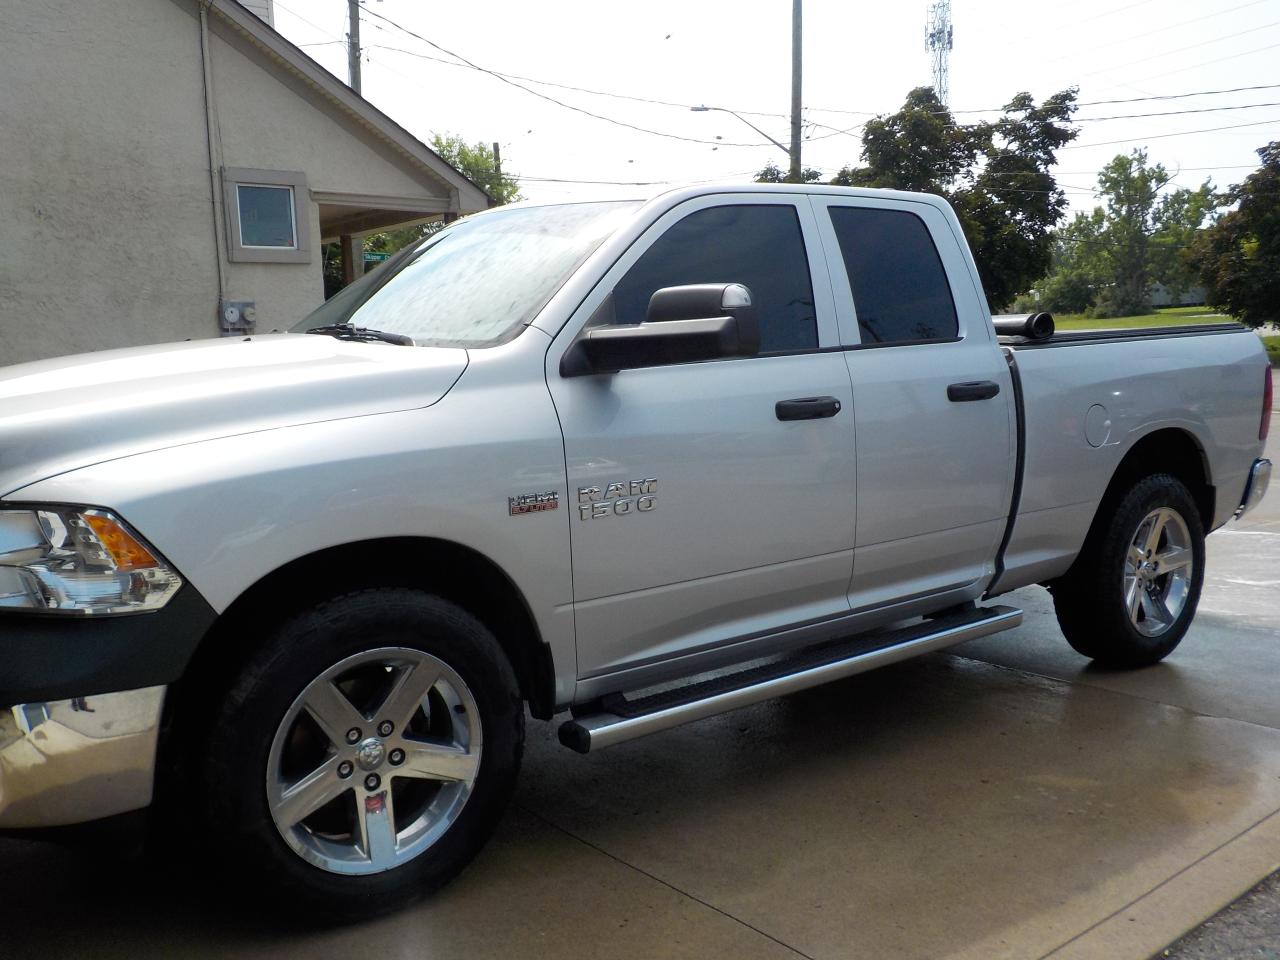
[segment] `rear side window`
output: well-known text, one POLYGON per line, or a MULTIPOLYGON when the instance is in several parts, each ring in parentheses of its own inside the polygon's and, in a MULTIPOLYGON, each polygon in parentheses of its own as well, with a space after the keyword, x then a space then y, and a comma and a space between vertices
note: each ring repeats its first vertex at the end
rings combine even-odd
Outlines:
POLYGON ((939 255, 924 222, 914 214, 903 211, 832 206, 829 211, 848 276, 863 343, 887 343, 949 339, 958 336, 958 324, 953 298, 939 255))
POLYGON ((814 300, 799 218, 790 205, 721 205, 694 212, 672 226, 640 257, 613 291, 614 321, 623 325, 643 322, 651 295, 663 287, 708 283, 741 283, 750 288, 761 328, 761 353, 817 349, 818 339, 814 300))

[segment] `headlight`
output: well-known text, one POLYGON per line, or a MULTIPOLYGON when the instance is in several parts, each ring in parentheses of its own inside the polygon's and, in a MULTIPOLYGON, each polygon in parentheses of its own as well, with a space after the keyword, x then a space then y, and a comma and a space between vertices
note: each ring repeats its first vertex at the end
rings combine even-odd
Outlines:
POLYGON ((182 580, 134 531, 106 510, 49 506, 30 509, 0 509, 0 608, 75 614, 115 614, 153 610, 162 607, 182 585, 182 580))

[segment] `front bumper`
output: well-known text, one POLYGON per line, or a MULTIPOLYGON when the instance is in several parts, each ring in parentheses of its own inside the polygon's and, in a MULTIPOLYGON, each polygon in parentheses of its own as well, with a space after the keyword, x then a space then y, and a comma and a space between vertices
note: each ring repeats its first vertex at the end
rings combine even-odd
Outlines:
POLYGON ((195 650, 216 619, 214 611, 192 586, 186 583, 163 609, 147 613, 94 617, 3 611, 0 615, 0 829, 62 826, 105 818, 148 806, 152 797, 159 727, 166 688, 182 676, 195 650))
POLYGON ((1268 459, 1262 458, 1256 460, 1251 468, 1241 502, 1235 514, 1237 519, 1259 504, 1267 492, 1272 472, 1272 462, 1268 459))
POLYGON ((166 686, 154 686, 130 691, 15 705, 0 713, 0 829, 62 826, 111 816, 143 808, 151 802, 159 728, 166 686))

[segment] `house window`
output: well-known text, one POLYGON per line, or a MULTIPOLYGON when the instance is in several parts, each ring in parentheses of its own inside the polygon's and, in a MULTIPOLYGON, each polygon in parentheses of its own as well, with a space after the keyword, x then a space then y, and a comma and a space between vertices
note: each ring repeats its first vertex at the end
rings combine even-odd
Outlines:
POLYGON ((297 249, 293 188, 288 186, 237 184, 237 199, 241 246, 248 248, 278 248, 297 249))
POLYGON ((233 262, 311 263, 310 228, 312 205, 305 175, 301 172, 227 167, 222 170, 227 232, 228 259, 233 262))

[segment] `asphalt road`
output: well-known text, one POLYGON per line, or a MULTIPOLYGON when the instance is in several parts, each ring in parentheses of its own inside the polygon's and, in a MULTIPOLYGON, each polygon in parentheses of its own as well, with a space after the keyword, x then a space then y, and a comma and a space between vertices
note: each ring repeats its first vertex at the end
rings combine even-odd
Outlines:
MULTIPOLYGON (((1211 537, 1204 599, 1195 626, 1165 664, 1135 672, 1099 671, 1069 650, 1056 627, 1048 595, 1036 587, 1010 596, 1028 615, 1015 631, 581 757, 558 746, 553 725, 531 724, 522 787, 495 840, 463 875, 432 899, 392 916, 348 927, 288 926, 252 912, 229 912, 203 888, 204 868, 181 833, 165 839, 171 869, 21 841, 0 841, 0 956, 114 958, 537 957, 682 958, 890 958, 1143 960, 1162 951, 1280 866, 1280 519, 1280 492, 1253 515, 1211 537)), ((1247 951, 1247 928, 1232 921, 1261 903, 1256 922, 1275 924, 1275 883, 1172 948, 1185 958, 1266 958, 1247 951)))

